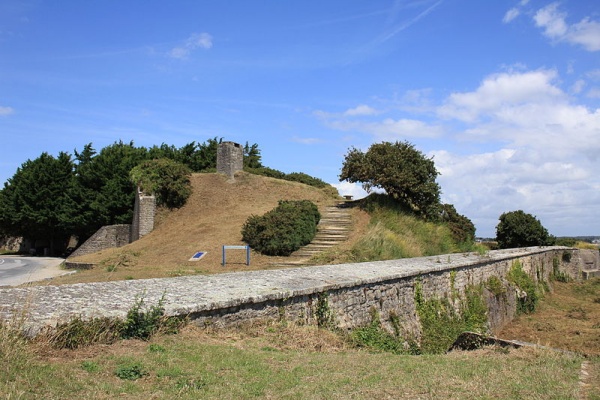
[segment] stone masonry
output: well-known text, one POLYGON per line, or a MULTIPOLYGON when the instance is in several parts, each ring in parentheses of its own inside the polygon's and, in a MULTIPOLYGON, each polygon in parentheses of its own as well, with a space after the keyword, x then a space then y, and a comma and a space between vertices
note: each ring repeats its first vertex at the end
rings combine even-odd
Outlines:
POLYGON ((243 148, 240 144, 228 141, 219 144, 217 154, 217 172, 227 175, 230 179, 234 177, 235 172, 243 170, 243 148))
POLYGON ((581 271, 579 250, 562 247, 535 247, 529 248, 492 251, 486 254, 468 253, 364 263, 228 273, 215 275, 168 278, 6 289, 0 289, 0 320, 11 320, 25 312, 25 329, 31 336, 44 327, 53 327, 77 317, 88 319, 99 317, 124 318, 136 300, 143 295, 146 305, 156 305, 163 295, 166 316, 186 316, 198 325, 229 326, 259 319, 284 319, 309 324, 317 324, 318 302, 326 301, 335 325, 341 329, 351 329, 369 324, 373 310, 379 314, 384 327, 391 330, 391 315, 397 316, 406 336, 419 337, 420 325, 415 305, 415 284, 419 282, 425 299, 448 297, 451 293, 461 295, 469 285, 484 284, 492 276, 497 276, 508 290, 500 296, 484 290, 488 305, 488 316, 490 331, 498 329, 514 317, 518 290, 506 280, 506 274, 517 260, 534 280, 550 282, 550 275, 558 269, 563 272, 581 271))
MULTIPOLYGON (((134 215, 132 224, 111 225, 102 227, 76 250, 68 258, 72 258, 110 248, 121 247, 139 239, 153 230, 156 207, 155 195, 147 195, 138 190, 135 200, 134 207, 134 215)), ((68 260, 65 264, 67 268, 81 268, 81 264, 68 260)))

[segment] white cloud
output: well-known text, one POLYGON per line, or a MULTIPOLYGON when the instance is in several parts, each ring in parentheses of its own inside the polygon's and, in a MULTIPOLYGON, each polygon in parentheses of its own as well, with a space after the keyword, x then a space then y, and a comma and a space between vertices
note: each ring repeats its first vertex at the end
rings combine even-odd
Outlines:
POLYGON ((340 119, 325 122, 328 126, 334 129, 344 131, 353 131, 371 134, 379 140, 391 140, 389 141, 402 140, 408 138, 433 138, 441 136, 443 132, 442 126, 430 125, 420 120, 412 119, 397 119, 387 118, 383 120, 374 122, 368 121, 352 121, 340 119))
POLYGON ((305 138, 294 136, 291 140, 296 143, 302 144, 309 145, 320 143, 322 142, 322 140, 318 138, 305 138))
MULTIPOLYGON (((485 77, 478 86, 471 91, 453 93, 440 101, 435 113, 415 111, 411 114, 401 107, 389 107, 384 118, 369 116, 349 118, 342 114, 316 113, 326 125, 334 129, 367 134, 373 141, 435 137, 436 141, 422 141, 428 148, 420 148, 432 157, 441 175, 438 179, 442 189, 442 201, 454 204, 458 211, 472 219, 478 229, 477 235, 494 236, 499 215, 503 212, 520 209, 537 216, 553 235, 593 234, 600 221, 600 179, 596 173, 600 162, 600 108, 595 109, 578 102, 577 98, 561 89, 562 82, 556 70, 542 69, 503 72, 485 77), (453 136, 446 135, 454 128, 453 136)), ((567 89, 589 96, 594 92, 600 97, 600 90, 595 92, 581 81, 567 89)), ((340 193, 346 191, 352 194, 350 186, 340 186, 340 193)), ((595 72, 591 71, 584 78, 591 82, 595 72)))
POLYGON ((600 51, 600 22, 594 21, 587 17, 584 18, 579 22, 569 26, 566 21, 567 14, 559 10, 559 3, 554 2, 537 11, 533 18, 537 27, 544 28, 544 35, 554 40, 567 42, 573 44, 580 45, 588 51, 600 51))
POLYGON ((539 70, 522 73, 505 73, 492 75, 486 78, 475 92, 461 93, 454 93, 449 96, 445 105, 439 108, 438 112, 440 116, 448 118, 455 118, 463 121, 472 122, 476 120, 486 113, 498 113, 507 107, 534 102, 544 102, 563 96, 562 92, 551 84, 558 74, 553 70, 539 70))
POLYGON ((14 109, 12 107, 8 107, 0 106, 0 116, 6 116, 10 115, 14 113, 14 109))
POLYGON ((520 11, 519 9, 515 7, 508 10, 505 14, 502 21, 505 23, 509 23, 519 16, 520 15, 520 11))
POLYGON ((345 196, 347 195, 352 196, 354 200, 360 199, 366 197, 368 194, 362 187, 360 184, 347 182, 348 181, 344 181, 337 183, 330 184, 335 187, 340 195, 345 196))
POLYGON ((363 116, 374 115, 379 114, 379 111, 367 105, 360 105, 356 107, 351 109, 346 110, 344 113, 345 116, 363 116))
POLYGON ((581 93, 584 88, 586 84, 586 82, 585 81, 580 79, 581 80, 578 80, 572 85, 571 90, 572 93, 577 94, 581 93))
POLYGON ((212 39, 213 39, 211 35, 207 33, 194 33, 180 46, 174 48, 169 52, 169 56, 173 58, 184 60, 188 58, 191 53, 198 48, 203 49, 209 49, 213 46, 212 39))

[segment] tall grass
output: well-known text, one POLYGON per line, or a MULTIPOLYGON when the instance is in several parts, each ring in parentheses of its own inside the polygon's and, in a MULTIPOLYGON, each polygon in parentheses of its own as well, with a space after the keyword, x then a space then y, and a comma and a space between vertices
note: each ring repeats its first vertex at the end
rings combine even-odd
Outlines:
POLYGON ((365 207, 371 216, 371 222, 367 233, 353 247, 350 252, 351 261, 368 261, 427 256, 470 250, 456 244, 451 232, 446 226, 426 221, 410 213, 393 203, 379 198, 365 202, 365 207))

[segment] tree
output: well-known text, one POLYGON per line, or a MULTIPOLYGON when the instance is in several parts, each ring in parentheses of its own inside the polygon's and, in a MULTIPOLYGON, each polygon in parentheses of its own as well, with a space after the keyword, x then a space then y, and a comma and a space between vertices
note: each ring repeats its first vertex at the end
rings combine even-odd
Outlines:
POLYGON ((499 218, 499 222, 496 228, 496 239, 498 243, 498 247, 502 249, 520 247, 552 245, 552 238, 536 217, 520 210, 503 213, 499 218))
POLYGON ((191 171, 186 165, 167 159, 146 160, 132 169, 130 173, 131 180, 146 193, 155 195, 159 206, 163 205, 169 208, 177 208, 183 206, 191 194, 191 188, 190 179, 191 171))
POLYGON ((244 149, 243 164, 244 168, 259 168, 263 167, 261 163, 261 153, 256 143, 250 146, 248 142, 245 143, 244 149))
POLYGON ((448 226, 452 233, 454 239, 459 243, 466 243, 464 242, 472 243, 475 239, 475 227, 471 220, 465 216, 458 213, 453 205, 449 204, 442 204, 441 209, 440 220, 448 226))
POLYGON ((433 160, 427 157, 408 142, 383 142, 371 146, 366 153, 354 148, 350 149, 346 155, 339 181, 361 182, 364 189, 369 192, 374 188, 384 189, 391 197, 408 206, 417 214, 427 218, 434 218, 439 214, 440 194, 440 188, 435 179, 439 174, 436 169, 433 160))
POLYGON ((64 250, 68 239, 75 229, 81 222, 81 211, 74 171, 74 164, 69 154, 62 152, 56 158, 44 152, 35 160, 27 160, 5 184, 3 189, 0 193, 0 224, 2 231, 14 236, 22 236, 32 241, 34 245, 36 241, 44 241, 43 247, 49 247, 51 255, 64 250))

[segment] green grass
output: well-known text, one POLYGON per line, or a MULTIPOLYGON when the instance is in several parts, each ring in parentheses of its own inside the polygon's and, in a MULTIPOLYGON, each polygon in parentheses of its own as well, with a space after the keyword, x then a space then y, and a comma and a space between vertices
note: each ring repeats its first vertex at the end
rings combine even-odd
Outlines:
MULTIPOLYGON (((127 340, 108 347, 99 345, 85 350, 64 350, 58 355, 40 358, 38 347, 30 345, 19 349, 21 356, 18 363, 0 361, 0 397, 27 399, 49 398, 56 399, 81 398, 108 399, 114 398, 139 399, 157 398, 174 399, 242 399, 265 398, 290 399, 397 398, 453 398, 476 399, 486 398, 561 399, 576 398, 581 357, 538 350, 524 350, 498 351, 491 348, 468 353, 460 352, 435 356, 417 356, 374 353, 349 347, 319 351, 291 345, 284 337, 290 335, 290 329, 279 323, 258 334, 233 332, 210 335, 189 327, 186 335, 157 336, 148 342, 127 340)), ((296 327, 292 333, 306 338, 323 334, 323 330, 296 327)), ((599 360, 591 360, 596 367, 599 360)))
POLYGON ((459 244, 455 243, 451 232, 446 226, 426 221, 411 214, 391 203, 382 203, 375 201, 365 206, 371 216, 371 222, 368 232, 350 249, 349 261, 371 261, 436 255, 467 251, 471 251, 475 245, 459 244))

